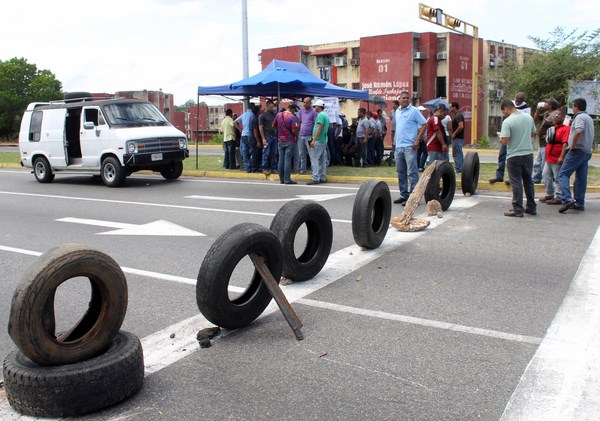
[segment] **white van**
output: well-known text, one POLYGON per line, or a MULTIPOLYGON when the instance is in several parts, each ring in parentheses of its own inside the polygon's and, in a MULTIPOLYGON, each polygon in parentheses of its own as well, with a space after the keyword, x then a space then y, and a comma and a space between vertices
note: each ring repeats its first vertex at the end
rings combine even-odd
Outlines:
POLYGON ((133 99, 92 100, 79 99, 72 101, 29 104, 21 122, 19 144, 22 165, 31 168, 37 180, 41 183, 51 182, 57 172, 84 173, 101 176, 103 183, 110 187, 120 187, 131 173, 142 170, 158 171, 167 180, 178 179, 183 170, 183 160, 189 156, 186 136, 170 124, 153 104, 133 99))

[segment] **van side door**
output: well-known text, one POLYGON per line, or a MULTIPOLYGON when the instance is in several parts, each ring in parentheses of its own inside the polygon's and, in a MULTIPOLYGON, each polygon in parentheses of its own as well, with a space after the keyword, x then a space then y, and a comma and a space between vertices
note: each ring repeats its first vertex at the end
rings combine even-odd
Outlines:
POLYGON ((96 106, 83 107, 81 115, 81 123, 80 134, 82 157, 84 167, 96 168, 100 168, 100 155, 106 149, 110 134, 110 129, 104 117, 100 108, 96 106))

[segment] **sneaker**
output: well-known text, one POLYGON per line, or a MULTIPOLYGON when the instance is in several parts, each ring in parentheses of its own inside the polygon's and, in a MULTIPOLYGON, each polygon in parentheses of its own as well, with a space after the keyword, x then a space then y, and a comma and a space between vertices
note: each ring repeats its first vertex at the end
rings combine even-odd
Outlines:
POLYGON ((513 209, 508 210, 510 211, 504 212, 504 216, 511 217, 523 217, 523 212, 518 212, 513 209))
POLYGON ((561 199, 553 198, 552 199, 546 200, 545 203, 549 205, 561 205, 562 203, 561 199))
POLYGON ((319 181, 311 180, 306 183, 308 185, 315 185, 319 184, 319 181))
POLYGON ((497 182, 503 182, 503 179, 495 177, 490 179, 489 178, 489 183, 492 184, 496 183, 497 182))
POLYGON ((297 182, 293 180, 290 180, 290 181, 283 183, 286 184, 290 185, 297 184, 297 182))
POLYGON ((565 202, 562 205, 558 210, 559 213, 563 213, 567 211, 569 209, 574 207, 575 203, 572 199, 571 201, 565 202))
POLYGON ((392 203, 396 204, 400 204, 404 205, 406 203, 406 199, 405 199, 401 197, 397 199, 392 203))
POLYGON ((534 210, 526 209, 525 208, 524 213, 530 214, 529 215, 533 216, 537 215, 537 212, 534 210))

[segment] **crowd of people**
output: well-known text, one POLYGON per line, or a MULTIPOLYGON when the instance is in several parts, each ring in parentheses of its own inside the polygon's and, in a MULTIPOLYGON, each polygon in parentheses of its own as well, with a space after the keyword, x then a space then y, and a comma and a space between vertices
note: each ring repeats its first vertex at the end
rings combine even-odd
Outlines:
MULTIPOLYGON (((225 152, 224 167, 231 169, 240 168, 248 172, 278 173, 281 184, 298 184, 291 177, 292 173, 306 174, 310 167, 312 175, 309 185, 327 183, 326 168, 337 164, 363 168, 381 165, 386 157, 384 141, 388 128, 388 119, 381 108, 374 113, 359 107, 354 123, 349 124, 344 113, 340 111, 337 118, 331 120, 321 99, 304 98, 301 107, 292 101, 287 108, 277 111, 273 101, 267 101, 265 109, 261 111, 257 105, 252 105, 239 117, 228 109, 221 126, 225 152)), ((501 107, 504 118, 499 136, 501 143, 496 174, 489 183, 504 182, 512 187, 512 208, 504 214, 511 217, 522 217, 524 213, 537 215, 537 207, 534 195, 534 184, 544 182, 545 194, 539 201, 552 205, 561 205, 558 211, 563 213, 570 209, 584 211, 588 162, 591 157, 594 134, 593 121, 587 112, 585 99, 579 98, 573 102, 573 117, 553 97, 539 103, 533 115, 523 92, 518 92, 514 100, 503 100, 501 107), (572 196, 568 180, 574 172, 575 178, 572 196), (505 167, 508 171, 508 180, 504 181, 505 167), (535 159, 533 143, 538 150, 535 159), (523 193, 526 197, 526 206, 523 206, 523 193)), ((395 161, 400 193, 393 203, 405 205, 426 165, 442 160, 449 161, 451 149, 456 173, 462 173, 465 121, 458 102, 452 102, 449 107, 442 101, 437 107, 413 106, 410 102, 410 92, 402 91, 398 100, 393 101, 389 121, 392 143, 388 159, 395 161)))

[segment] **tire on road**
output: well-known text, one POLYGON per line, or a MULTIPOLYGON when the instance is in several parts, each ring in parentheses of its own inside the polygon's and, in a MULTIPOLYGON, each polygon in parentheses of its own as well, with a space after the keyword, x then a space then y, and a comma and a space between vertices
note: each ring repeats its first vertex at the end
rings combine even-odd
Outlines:
POLYGON ((52 171, 51 167, 48 161, 45 157, 36 157, 33 163, 33 170, 36 180, 40 183, 49 183, 53 181, 55 177, 55 175, 52 171))
POLYGON ((280 281, 282 269, 282 249, 280 241, 272 231, 265 227, 252 223, 243 223, 232 227, 217 238, 206 254, 199 271, 196 288, 196 299, 199 310, 209 321, 221 327, 229 329, 236 329, 247 325, 260 316, 271 300, 271 296, 259 273, 254 269, 248 284, 244 291, 234 299, 230 298, 228 291, 229 283, 233 272, 238 263, 250 253, 256 253, 265 259, 266 264, 276 281, 280 281))
POLYGON ((283 259, 282 276, 297 281, 304 281, 312 278, 318 274, 327 261, 333 243, 333 228, 330 215, 322 205, 310 200, 294 200, 282 206, 273 219, 270 228, 279 239, 282 246, 283 259), (307 233, 306 245, 300 256, 296 257, 294 245, 298 229, 304 224, 306 225, 307 233))
POLYGON ((358 191, 354 202, 352 216, 352 230, 355 242, 358 246, 373 249, 379 247, 383 241, 387 233, 389 227, 391 216, 391 196, 389 187, 384 181, 369 180, 362 185, 358 191))
POLYGON ((102 162, 101 169, 101 174, 102 180, 105 185, 109 187, 119 187, 123 185, 125 181, 127 174, 125 170, 121 165, 118 159, 114 156, 110 156, 105 158, 102 162))
POLYGON ((106 254, 83 245, 75 244, 66 244, 54 248, 42 255, 24 274, 13 295, 8 324, 8 333, 20 350, 30 359, 39 365, 55 365, 73 363, 91 358, 104 352, 120 329, 127 309, 128 297, 126 278, 118 264, 106 254), (84 276, 89 279, 91 290, 91 298, 86 312, 76 324, 65 332, 56 332, 54 301, 56 290, 64 281, 84 276))
POLYGON ((26 415, 40 417, 59 417, 76 416, 100 410, 128 398, 140 390, 143 384, 144 375, 143 351, 139 339, 131 333, 121 331, 115 337, 106 351, 98 356, 77 363, 55 366, 41 366, 36 364, 19 351, 14 351, 5 358, 3 366, 4 385, 8 402, 18 412, 26 415))
POLYGON ((437 200, 441 205, 443 210, 446 211, 450 206, 454 197, 456 186, 456 177, 453 166, 448 161, 438 162, 437 166, 427 186, 424 194, 426 202, 433 200, 437 200))
POLYGON ((183 163, 180 161, 178 161, 171 164, 171 165, 160 170, 160 174, 167 180, 173 180, 178 179, 181 175, 183 171, 183 163))
POLYGON ((474 195, 477 189, 480 169, 480 163, 478 153, 470 151, 465 155, 463 165, 461 176, 461 187, 463 194, 467 194, 474 195))

